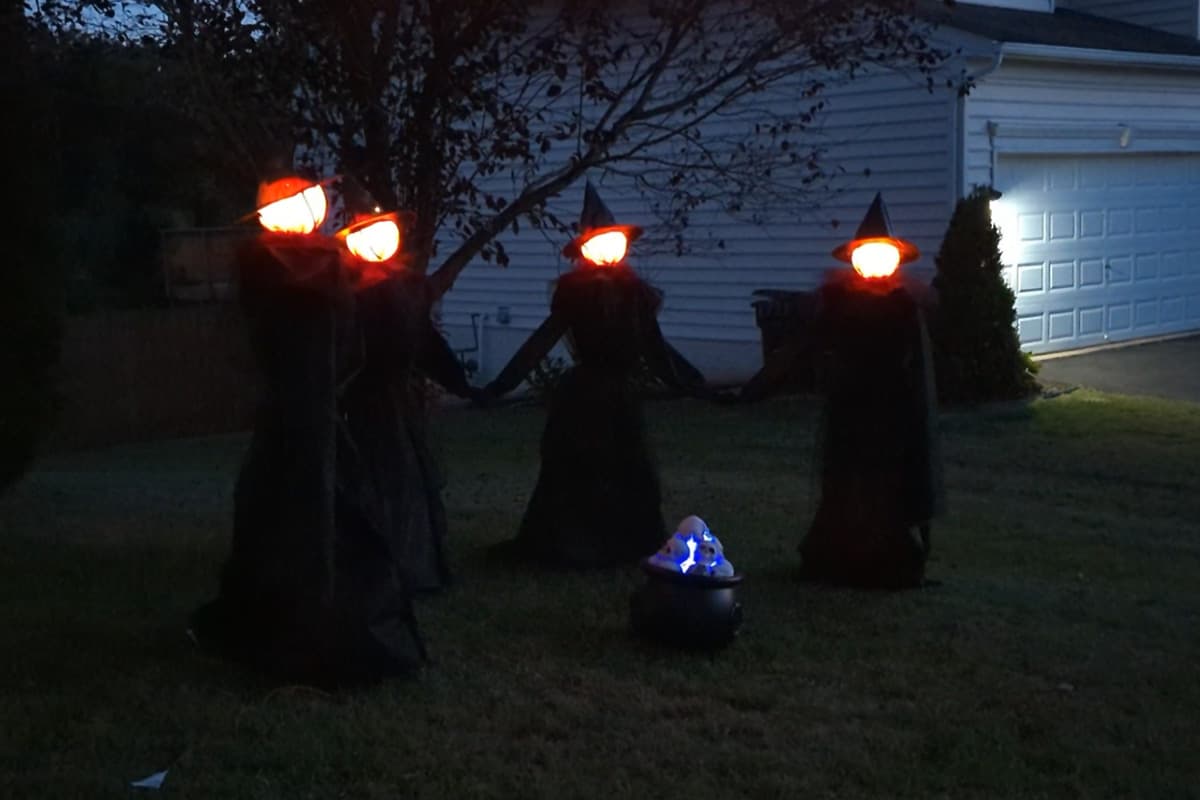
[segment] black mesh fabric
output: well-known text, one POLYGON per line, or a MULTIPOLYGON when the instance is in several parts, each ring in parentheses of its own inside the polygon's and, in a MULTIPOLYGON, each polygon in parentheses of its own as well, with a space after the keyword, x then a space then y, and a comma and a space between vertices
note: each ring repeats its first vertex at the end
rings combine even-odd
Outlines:
POLYGON ((940 507, 941 485, 936 436, 931 358, 921 308, 905 287, 872 292, 859 280, 833 280, 821 288, 817 333, 823 355, 818 376, 826 400, 819 448, 820 500, 813 522, 801 546, 805 577, 853 585, 893 588, 920 585, 929 548, 928 525, 940 507))
POLYGON ((251 443, 237 481, 231 550, 222 572, 219 597, 195 613, 191 628, 201 643, 278 678, 328 685, 365 682, 410 672, 426 659, 412 608, 410 563, 441 563, 430 557, 413 558, 399 526, 384 525, 384 497, 404 503, 427 503, 428 492, 396 488, 398 483, 375 450, 396 450, 406 477, 414 462, 411 431, 397 423, 387 428, 377 420, 392 415, 339 407, 338 389, 348 378, 351 396, 366 385, 375 366, 370 358, 357 366, 345 355, 359 350, 366 330, 354 316, 352 300, 337 276, 337 254, 328 250, 290 250, 285 258, 259 240, 247 244, 239 254, 240 294, 263 385, 251 443), (296 263, 303 263, 305 279, 297 281, 296 263), (359 369, 352 377, 344 373, 352 365, 359 369))

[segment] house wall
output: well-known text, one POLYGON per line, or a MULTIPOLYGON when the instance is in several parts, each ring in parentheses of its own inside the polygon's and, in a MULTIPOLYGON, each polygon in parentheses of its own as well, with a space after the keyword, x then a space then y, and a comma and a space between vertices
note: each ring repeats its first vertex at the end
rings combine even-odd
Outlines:
MULTIPOLYGON (((701 209, 690 215, 689 239, 694 245, 690 253, 677 255, 653 240, 653 210, 625 175, 590 176, 619 221, 649 225, 647 240, 636 243, 630 261, 637 270, 666 293, 660 322, 667 337, 712 380, 742 380, 761 366, 760 339, 751 304, 753 291, 762 288, 805 289, 816 287, 824 271, 835 265, 828 253, 853 233, 876 191, 883 192, 896 231, 915 242, 927 256, 913 268, 929 270, 955 198, 955 94, 942 87, 928 93, 922 78, 879 69, 852 82, 833 86, 823 95, 828 105, 809 137, 827 148, 824 164, 845 170, 832 186, 837 191, 797 220, 774 220, 761 226, 732 218, 718 209, 701 209)), ((481 331, 481 351, 473 356, 480 365, 480 381, 492 378, 547 313, 551 282, 569 266, 560 255, 562 238, 524 229, 500 238, 512 258, 506 269, 475 260, 443 300, 442 322, 455 347, 471 345, 470 315, 475 314, 481 331)), ((578 218, 583 189, 582 180, 549 205, 552 211, 569 221, 578 218)), ((708 124, 705 136, 736 138, 753 120, 745 118, 708 124)), ((804 102, 797 96, 778 91, 759 99, 765 105, 804 102)))
POLYGON ((1060 153, 1179 152, 1200 151, 1200 73, 1114 65, 1110 67, 1057 64, 1007 58, 999 68, 982 79, 966 101, 964 124, 966 135, 963 191, 975 184, 991 184, 995 155, 1003 153, 1060 153), (1124 143, 1122 147, 1122 134, 1127 127, 1124 143))
POLYGON ((1035 11, 1050 12, 1054 10, 1055 0, 959 0, 965 4, 1017 9, 1035 11))
POLYGON ((1197 0, 1058 0, 1058 4, 1062 7, 1179 34, 1194 37, 1200 36, 1200 23, 1198 19, 1200 4, 1197 0))

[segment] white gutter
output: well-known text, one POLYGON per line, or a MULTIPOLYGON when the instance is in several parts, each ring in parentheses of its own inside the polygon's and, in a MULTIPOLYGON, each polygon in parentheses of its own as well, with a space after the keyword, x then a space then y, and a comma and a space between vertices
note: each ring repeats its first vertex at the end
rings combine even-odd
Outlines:
POLYGON ((1183 70, 1200 70, 1200 55, 1166 54, 1111 50, 1010 42, 1001 44, 1000 48, 1002 55, 1013 58, 1086 64, 1100 64, 1114 66, 1148 67, 1183 70))

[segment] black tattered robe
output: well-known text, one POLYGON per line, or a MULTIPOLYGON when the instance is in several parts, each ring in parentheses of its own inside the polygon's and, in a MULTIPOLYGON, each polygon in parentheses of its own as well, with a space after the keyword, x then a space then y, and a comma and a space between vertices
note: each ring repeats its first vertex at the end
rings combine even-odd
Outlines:
POLYGON ((566 371, 549 398, 546 423, 541 440, 539 476, 511 549, 530 560, 570 567, 598 567, 632 562, 656 551, 666 536, 658 472, 646 434, 641 397, 633 375, 643 358, 652 373, 673 389, 694 391, 703 386, 703 376, 664 340, 656 319, 662 296, 626 266, 579 269, 561 276, 555 289, 549 317, 487 389, 499 395, 513 388, 565 333, 576 363, 566 371))
POLYGON ((240 294, 262 384, 251 443, 237 481, 231 552, 222 571, 219 596, 194 614, 191 628, 200 642, 277 678, 335 685, 369 681, 410 672, 426 659, 412 607, 413 591, 432 576, 444 580, 443 525, 436 475, 426 463, 422 424, 414 425, 393 393, 429 342, 428 295, 384 285, 355 297, 346 289, 336 250, 290 243, 270 248, 280 237, 261 236, 239 252, 240 294))
POLYGON ((941 505, 941 470, 937 444, 936 405, 930 347, 921 308, 911 289, 898 283, 876 285, 854 276, 828 281, 820 290, 816 333, 823 353, 817 376, 826 401, 819 448, 820 498, 810 529, 801 544, 802 572, 806 577, 844 584, 885 588, 920 586, 930 548, 929 525, 941 505))

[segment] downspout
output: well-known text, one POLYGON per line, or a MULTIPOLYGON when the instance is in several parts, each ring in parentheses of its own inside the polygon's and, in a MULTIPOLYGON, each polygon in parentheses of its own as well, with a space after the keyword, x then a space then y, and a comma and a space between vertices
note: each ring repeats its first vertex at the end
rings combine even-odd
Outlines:
MULTIPOLYGON (((960 196, 967 195, 965 154, 966 140, 966 95, 960 95, 958 99, 958 108, 960 129, 963 133, 960 137, 959 145, 963 150, 959 176, 959 186, 960 196)), ((989 148, 988 184, 994 189, 996 177, 996 153, 995 140, 998 129, 997 123, 989 120, 986 125, 989 148)), ((997 42, 991 63, 973 78, 976 82, 999 69, 1005 56, 1002 43, 997 42)))

